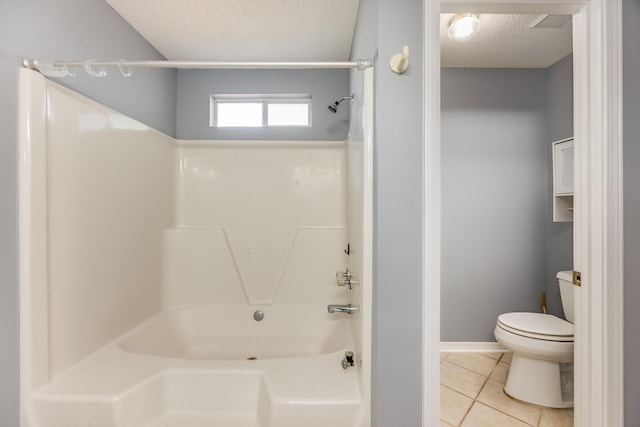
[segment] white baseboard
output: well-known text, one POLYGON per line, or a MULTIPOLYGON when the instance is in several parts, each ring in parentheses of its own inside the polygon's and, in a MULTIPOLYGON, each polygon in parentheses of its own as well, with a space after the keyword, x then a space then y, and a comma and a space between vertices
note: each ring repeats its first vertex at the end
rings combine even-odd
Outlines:
POLYGON ((508 350, 498 342, 440 342, 440 352, 483 352, 487 353, 492 352, 508 352, 508 350))

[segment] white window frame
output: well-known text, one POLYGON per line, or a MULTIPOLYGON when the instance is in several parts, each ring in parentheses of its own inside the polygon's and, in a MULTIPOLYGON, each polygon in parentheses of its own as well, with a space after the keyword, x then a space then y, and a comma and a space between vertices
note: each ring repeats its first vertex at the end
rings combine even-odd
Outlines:
POLYGON ((210 94, 210 127, 221 128, 271 128, 276 127, 280 128, 287 127, 303 128, 312 126, 312 103, 310 94, 210 94), (219 126, 217 122, 218 112, 218 103, 257 103, 262 104, 262 126, 219 126), (268 118, 268 106, 276 104, 308 104, 307 112, 308 116, 306 125, 269 125, 268 118))

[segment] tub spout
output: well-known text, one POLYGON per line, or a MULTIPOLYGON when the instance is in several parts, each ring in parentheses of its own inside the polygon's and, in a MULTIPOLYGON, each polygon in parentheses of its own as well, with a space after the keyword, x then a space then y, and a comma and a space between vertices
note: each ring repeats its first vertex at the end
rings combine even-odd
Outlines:
POLYGON ((350 314, 358 311, 359 307, 358 306, 354 306, 350 304, 343 305, 339 304, 331 304, 327 306, 327 308, 329 313, 345 313, 350 314))

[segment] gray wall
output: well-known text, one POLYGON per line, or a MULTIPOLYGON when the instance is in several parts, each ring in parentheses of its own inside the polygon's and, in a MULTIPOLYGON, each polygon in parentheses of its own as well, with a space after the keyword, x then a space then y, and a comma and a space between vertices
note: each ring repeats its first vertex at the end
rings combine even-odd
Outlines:
POLYGON ((422 260, 423 142, 422 124, 423 120, 423 4, 421 0, 360 0, 359 18, 352 51, 352 58, 368 58, 378 54, 375 73, 375 102, 374 231, 374 290, 372 424, 379 427, 421 425, 422 409, 422 260), (400 51, 403 45, 409 45, 411 50, 409 70, 401 76, 391 72, 388 66, 389 58, 400 51))
POLYGON ((441 341, 494 341, 493 330, 498 315, 510 311, 540 311, 540 293, 545 287, 546 241, 545 237, 547 194, 547 155, 550 148, 546 132, 546 87, 547 75, 545 70, 487 69, 443 69, 441 82, 442 130, 442 248, 441 341))
MULTIPOLYGON (((0 261, 0 344, 3 348, 0 352, 0 425, 18 426, 18 359, 18 279, 17 228, 18 224, 17 211, 17 144, 16 113, 17 97, 15 91, 16 79, 13 61, 0 50, 0 91, 3 95, 0 99, 0 261)), ((0 7, 0 18, 2 13, 0 7)))
POLYGON ((640 426, 640 407, 639 403, 640 389, 640 370, 637 365, 640 358, 640 341, 637 336, 640 325, 640 258, 640 84, 640 50, 637 45, 640 40, 640 2, 636 0, 623 0, 623 79, 624 114, 623 123, 624 177, 624 290, 624 304, 625 386, 625 426, 631 427, 640 426))
MULTIPOLYGON (((18 320, 17 171, 17 103, 18 73, 21 57, 43 57, 67 59, 103 58, 158 59, 163 58, 102 0, 1 0, 0 5, 0 108, 0 220, 0 349, 0 426, 18 426, 18 320)), ((58 81, 110 106, 171 135, 175 134, 175 71, 143 72, 135 69, 133 78, 127 79, 116 75, 100 79, 86 77, 81 74, 75 79, 64 79, 58 81)))
POLYGON ((345 140, 347 136, 349 111, 349 102, 345 101, 341 103, 337 113, 331 113, 327 107, 341 97, 350 95, 348 88, 348 70, 180 70, 178 74, 177 115, 177 137, 181 139, 230 139, 303 140, 345 140), (209 126, 210 94, 290 94, 312 94, 312 127, 234 128, 213 128, 209 126))
MULTIPOLYGON (((0 4, 0 52, 7 67, 13 69, 15 75, 1 83, 7 85, 7 94, 16 93, 16 72, 22 57, 33 57, 63 59, 165 59, 104 1, 96 0, 81 1, 77 0, 3 0, 0 4)), ((155 70, 135 69, 131 78, 122 77, 116 68, 104 78, 90 77, 80 69, 77 77, 54 80, 123 113, 170 135, 175 136, 176 70, 155 70)))
POLYGON ((547 69, 548 78, 547 89, 547 102, 546 111, 549 148, 547 152, 548 159, 547 186, 546 273, 546 289, 548 312, 557 316, 564 318, 558 284, 555 277, 558 271, 573 270, 573 222, 553 222, 553 204, 552 200, 553 190, 552 176, 553 172, 551 142, 571 137, 573 132, 573 56, 569 55, 563 59, 547 69))

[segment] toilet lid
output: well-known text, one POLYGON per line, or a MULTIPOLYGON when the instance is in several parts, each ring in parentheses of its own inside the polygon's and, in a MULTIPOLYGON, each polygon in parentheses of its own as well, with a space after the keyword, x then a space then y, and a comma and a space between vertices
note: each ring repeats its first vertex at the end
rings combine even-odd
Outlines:
POLYGON ((498 325, 504 329, 519 335, 541 339, 555 341, 573 341, 574 329, 574 325, 553 315, 537 313, 518 312, 506 313, 498 316, 498 325))

